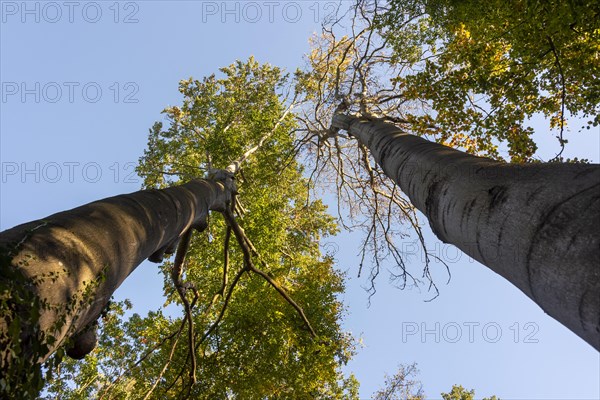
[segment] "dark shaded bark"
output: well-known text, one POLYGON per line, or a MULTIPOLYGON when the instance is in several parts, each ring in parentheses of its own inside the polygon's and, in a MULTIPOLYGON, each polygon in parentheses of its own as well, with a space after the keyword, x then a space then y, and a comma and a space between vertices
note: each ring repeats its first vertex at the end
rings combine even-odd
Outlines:
POLYGON ((26 289, 39 299, 53 306, 51 310, 42 308, 38 321, 26 321, 28 310, 22 304, 11 306, 2 310, 17 310, 12 314, 6 311, 0 318, 1 370, 9 369, 11 357, 8 353, 7 328, 15 318, 23 318, 21 337, 22 356, 31 355, 33 343, 30 336, 36 331, 55 337, 56 341, 49 344, 48 352, 36 355, 42 362, 70 336, 75 342, 69 352, 79 358, 92 347, 95 337, 89 333, 113 293, 134 269, 148 257, 158 262, 165 253, 172 252, 183 233, 192 228, 203 230, 210 210, 223 211, 235 188, 230 174, 223 172, 217 180, 195 180, 180 186, 159 190, 146 190, 104 199, 67 211, 61 212, 39 220, 20 225, 0 233, 0 246, 9 257, 9 265, 3 265, 0 274, 4 288, 9 286, 7 280, 15 277, 16 271, 26 289))
POLYGON ((595 348, 600 351, 600 168, 599 164, 508 164, 470 155, 401 131, 398 127, 391 124, 338 114, 333 119, 333 126, 345 130, 369 148, 376 161, 383 169, 387 176, 394 180, 417 208, 426 215, 433 231, 443 242, 452 244, 505 278, 526 294, 545 311, 595 348))

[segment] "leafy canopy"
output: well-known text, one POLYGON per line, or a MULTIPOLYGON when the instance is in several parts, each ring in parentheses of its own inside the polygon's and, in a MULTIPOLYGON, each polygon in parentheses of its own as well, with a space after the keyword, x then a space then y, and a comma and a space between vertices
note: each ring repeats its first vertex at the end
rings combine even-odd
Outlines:
MULTIPOLYGON (((257 144, 262 144, 242 165, 238 177, 239 200, 237 219, 259 254, 255 262, 302 307, 318 337, 313 338, 296 311, 260 275, 242 272, 243 256, 220 214, 212 213, 207 231, 193 236, 182 280, 197 289, 195 295, 189 291, 196 349, 190 349, 189 324, 184 317, 171 318, 160 310, 143 317, 136 314, 128 320, 123 319, 125 304, 119 304, 102 323, 100 346, 81 363, 68 362, 48 388, 50 394, 70 399, 102 397, 127 398, 161 397, 262 399, 267 398, 317 398, 326 399, 357 398, 357 383, 353 377, 343 378, 340 368, 353 354, 353 339, 339 327, 344 310, 337 296, 344 290, 343 275, 334 269, 332 256, 320 252, 320 241, 338 230, 322 201, 306 201, 306 179, 294 157, 293 134, 295 123, 292 115, 285 115, 286 99, 283 95, 287 79, 278 68, 260 64, 251 58, 220 69, 221 76, 212 75, 202 80, 189 79, 179 82, 183 103, 163 110, 169 121, 168 128, 157 122, 150 131, 148 146, 137 169, 147 188, 163 187, 194 178, 211 169, 225 168, 257 144), (191 370, 194 358, 196 383, 192 385, 191 370)), ((162 266, 166 303, 182 304, 171 278, 172 263, 168 260, 162 266)))
POLYGON ((562 146, 568 142, 564 136, 569 116, 587 118, 587 128, 600 125, 600 7, 596 1, 492 1, 420 0, 412 1, 390 0, 390 7, 377 17, 378 28, 394 51, 394 62, 407 63, 413 70, 395 79, 407 99, 427 101, 433 109, 435 115, 412 115, 417 119, 433 122, 447 144, 498 157, 497 142, 507 143, 509 157, 514 161, 530 161, 537 147, 532 137, 533 131, 527 119, 543 114, 562 146))

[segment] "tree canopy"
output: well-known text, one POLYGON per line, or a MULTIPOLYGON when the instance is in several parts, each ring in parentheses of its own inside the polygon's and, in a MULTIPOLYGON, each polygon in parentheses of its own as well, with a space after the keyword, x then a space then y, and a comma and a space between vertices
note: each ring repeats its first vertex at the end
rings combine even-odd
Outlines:
POLYGON ((492 1, 486 2, 442 0, 406 1, 391 0, 387 9, 376 10, 375 25, 393 51, 391 63, 405 63, 411 71, 394 78, 405 99, 426 101, 434 114, 410 116, 427 124, 434 123, 443 140, 452 146, 461 146, 471 151, 499 157, 497 142, 506 142, 511 161, 531 161, 537 148, 529 120, 539 114, 546 118, 563 148, 568 141, 565 135, 569 119, 583 118, 587 120, 587 129, 600 125, 600 69, 598 44, 600 39, 600 9, 595 1, 548 2, 544 1, 492 1))
MULTIPOLYGON (((159 122, 150 130, 149 143, 138 170, 147 187, 160 187, 188 180, 204 170, 226 167, 266 137, 259 150, 241 164, 238 182, 239 200, 236 207, 239 223, 252 241, 257 263, 303 310, 309 322, 309 327, 292 306, 261 276, 243 270, 244 254, 234 243, 231 230, 218 214, 212 217, 206 232, 193 237, 182 279, 194 292, 186 294, 190 306, 179 319, 167 317, 160 310, 143 317, 135 314, 127 321, 122 319, 127 304, 118 304, 103 320, 99 347, 83 362, 65 364, 49 386, 49 393, 64 398, 143 398, 148 396, 168 398, 188 397, 261 399, 266 396, 333 399, 356 397, 356 384, 352 377, 344 379, 339 369, 353 353, 353 339, 339 327, 344 310, 337 296, 344 290, 343 275, 334 269, 332 257, 320 250, 321 239, 337 232, 336 224, 320 200, 307 200, 302 169, 293 156, 293 138, 294 120, 286 114, 280 90, 287 79, 278 68, 258 64, 253 58, 221 69, 221 76, 212 75, 202 80, 188 79, 180 83, 183 103, 164 110, 170 122, 165 130, 159 122), (193 323, 193 339, 188 334, 190 322, 186 316, 189 310, 193 323), (78 389, 69 391, 69 378, 78 389)), ((183 304, 172 278, 173 262, 167 261, 160 267, 164 274, 166 303, 183 304)))

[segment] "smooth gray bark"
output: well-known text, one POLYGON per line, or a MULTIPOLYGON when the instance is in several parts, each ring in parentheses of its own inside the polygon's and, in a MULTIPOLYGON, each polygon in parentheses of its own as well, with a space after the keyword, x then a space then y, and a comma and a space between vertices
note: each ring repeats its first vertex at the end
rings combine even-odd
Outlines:
POLYGON ((600 169, 600 165, 548 163, 518 165, 499 162, 467 154, 404 132, 392 124, 339 114, 333 117, 332 126, 343 129, 369 148, 376 161, 427 218, 433 231, 443 242, 452 244, 505 278, 526 294, 545 311, 595 348, 600 351, 600 169))
MULTIPOLYGON (((206 180, 195 180, 180 186, 159 190, 146 190, 104 199, 67 211, 61 212, 39 220, 20 225, 0 233, 0 247, 9 250, 13 249, 12 265, 2 268, 17 268, 25 278, 29 289, 42 299, 55 306, 56 310, 43 310, 37 323, 41 331, 56 338, 57 342, 51 345, 48 353, 38 355, 42 361, 61 345, 67 337, 77 338, 77 334, 83 334, 80 345, 87 347, 87 327, 95 322, 113 293, 134 269, 147 258, 158 262, 165 252, 171 253, 182 234, 189 229, 205 229, 209 210, 223 211, 235 188, 230 174, 225 173, 218 181, 206 180), (73 299, 78 299, 88 290, 91 299, 73 303, 73 299), (62 315, 66 317, 63 325, 59 322, 62 315), (56 330, 57 320, 61 327, 56 330)), ((10 316, 4 315, 0 317, 0 335, 5 335, 10 316)), ((11 358, 3 347, 0 351, 4 369, 11 358)), ((30 326, 22 331, 23 343, 30 343, 26 338, 33 331, 30 326)), ((6 279, 7 271, 0 271, 0 279, 6 279)), ((76 349, 76 354, 85 353, 86 349, 76 349)), ((25 348, 22 352, 26 353, 32 349, 25 348)))

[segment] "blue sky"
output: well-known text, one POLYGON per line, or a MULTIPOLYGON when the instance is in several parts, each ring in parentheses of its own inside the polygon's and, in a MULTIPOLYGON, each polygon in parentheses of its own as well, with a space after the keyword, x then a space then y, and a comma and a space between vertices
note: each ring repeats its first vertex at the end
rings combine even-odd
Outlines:
MULTIPOLYGON (((0 159, 1 163, 0 230, 98 199, 139 189, 141 182, 132 172, 145 147, 148 130, 165 106, 179 104, 178 81, 191 76, 199 79, 236 60, 252 56, 291 71, 302 65, 302 55, 308 51, 308 37, 319 28, 318 21, 338 3, 309 1, 242 2, 158 1, 37 2, 1 1, 0 80, 2 87, 0 103, 0 159)), ((479 397, 495 394, 505 399, 599 399, 600 358, 596 351, 552 319, 512 285, 451 247, 438 242, 429 231, 426 236, 431 248, 451 265, 452 281, 447 285, 442 266, 434 267, 442 295, 433 302, 423 302, 429 295, 415 291, 402 292, 390 286, 383 275, 369 309, 364 279, 355 278, 360 234, 344 233, 334 240, 340 269, 349 271, 348 291, 343 298, 350 312, 344 325, 365 343, 346 370, 354 372, 361 383, 361 395, 367 399, 383 382, 384 373, 394 374, 397 364, 418 362, 426 393, 433 399, 456 383, 475 390, 479 397)), ((161 305, 162 282, 155 264, 143 263, 118 291, 118 296, 131 298, 138 313, 161 305)), ((577 133, 574 129, 566 155, 589 158, 598 163, 600 157, 598 132, 577 133)), ((552 135, 539 135, 542 156, 551 156, 552 135)), ((410 264, 419 269, 421 255, 416 251, 410 264)), ((403 244, 408 251, 415 248, 410 241, 403 244)))

